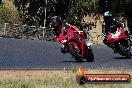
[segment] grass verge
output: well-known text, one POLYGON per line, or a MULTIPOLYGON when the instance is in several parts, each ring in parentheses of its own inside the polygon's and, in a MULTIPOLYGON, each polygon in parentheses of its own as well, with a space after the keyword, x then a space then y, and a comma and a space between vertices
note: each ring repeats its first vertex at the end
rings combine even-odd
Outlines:
MULTIPOLYGON (((12 71, 0 71, 0 88, 132 88, 132 83, 126 84, 86 84, 82 86, 81 86, 78 84, 77 83, 75 77, 76 79, 76 74, 71 71, 16 71, 10 70, 12 71)), ((119 71, 113 70, 90 70, 86 72, 89 74, 114 74, 112 73, 117 74, 128 74, 132 75, 132 71, 124 70, 117 70, 119 71)))

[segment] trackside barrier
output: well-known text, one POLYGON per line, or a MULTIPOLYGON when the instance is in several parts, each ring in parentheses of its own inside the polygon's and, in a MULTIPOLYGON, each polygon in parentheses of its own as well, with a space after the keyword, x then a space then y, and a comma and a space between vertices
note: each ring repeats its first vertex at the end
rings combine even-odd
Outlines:
MULTIPOLYGON (((3 23, 5 24, 0 24, 0 36, 3 37, 10 38, 25 39, 41 40, 48 41, 53 41, 55 40, 54 37, 53 29, 46 27, 29 26, 27 25, 15 24, 3 23)), ((86 33, 88 33, 88 38, 93 44, 98 45, 103 44, 103 41, 101 41, 105 38, 103 37, 101 32, 99 33, 95 32, 91 32, 87 31, 86 33)))
POLYGON ((53 30, 47 27, 43 27, 31 26, 25 25, 15 24, 3 23, 5 24, 0 24, 0 36, 3 37, 14 38, 21 39, 19 38, 24 39, 31 39, 46 40, 47 41, 54 40, 54 37, 53 30))

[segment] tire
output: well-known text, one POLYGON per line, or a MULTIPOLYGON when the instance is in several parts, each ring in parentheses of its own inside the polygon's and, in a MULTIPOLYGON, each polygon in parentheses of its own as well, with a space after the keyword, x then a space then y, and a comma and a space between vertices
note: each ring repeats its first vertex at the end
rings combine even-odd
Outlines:
POLYGON ((88 46, 84 45, 85 51, 84 58, 89 62, 93 62, 94 60, 94 55, 90 46, 89 48, 88 46))
POLYGON ((83 58, 82 60, 81 56, 79 56, 76 52, 73 47, 74 46, 70 44, 68 47, 70 53, 74 58, 77 62, 83 62, 83 58))
POLYGON ((131 58, 131 54, 130 50, 125 50, 125 49, 123 45, 124 44, 120 44, 119 46, 121 51, 124 52, 121 54, 127 57, 127 58, 131 58))
POLYGON ((131 53, 130 51, 126 57, 131 59, 131 53))
POLYGON ((131 41, 129 39, 128 41, 128 50, 129 48, 128 53, 128 58, 132 59, 131 58, 131 54, 132 56, 131 51, 131 45, 129 45, 131 41))

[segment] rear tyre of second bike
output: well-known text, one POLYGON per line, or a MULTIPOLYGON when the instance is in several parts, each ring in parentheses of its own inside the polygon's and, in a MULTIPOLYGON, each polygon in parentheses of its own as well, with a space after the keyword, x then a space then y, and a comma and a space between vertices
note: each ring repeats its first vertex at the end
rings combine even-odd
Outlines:
POLYGON ((90 46, 89 47, 86 45, 84 45, 85 51, 84 58, 89 62, 93 62, 94 60, 94 55, 90 46))

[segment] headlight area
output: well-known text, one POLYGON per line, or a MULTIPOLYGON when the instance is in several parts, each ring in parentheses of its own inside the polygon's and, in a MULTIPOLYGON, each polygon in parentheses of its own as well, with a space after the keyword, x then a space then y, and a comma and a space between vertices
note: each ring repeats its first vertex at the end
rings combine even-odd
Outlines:
POLYGON ((65 39, 60 42, 62 43, 66 43, 68 41, 65 39))
POLYGON ((111 34, 112 39, 113 38, 116 38, 121 35, 121 32, 116 32, 115 34, 111 34))

